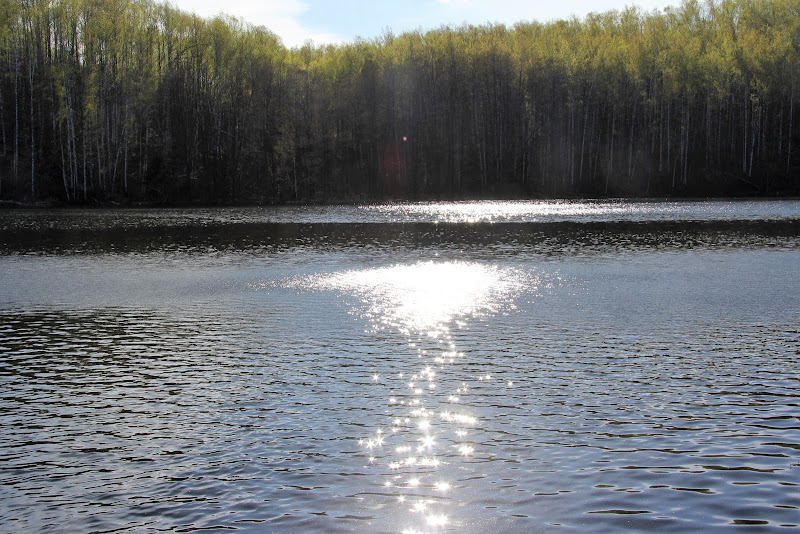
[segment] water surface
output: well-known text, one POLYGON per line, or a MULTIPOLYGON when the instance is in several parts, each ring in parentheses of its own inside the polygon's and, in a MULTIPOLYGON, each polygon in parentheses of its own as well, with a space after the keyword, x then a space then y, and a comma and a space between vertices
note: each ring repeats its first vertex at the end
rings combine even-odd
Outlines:
POLYGON ((798 286, 800 202, 462 203, 262 209, 0 212, 0 530, 19 532, 239 530, 245 532, 454 532, 787 531, 800 525, 800 292, 798 286))

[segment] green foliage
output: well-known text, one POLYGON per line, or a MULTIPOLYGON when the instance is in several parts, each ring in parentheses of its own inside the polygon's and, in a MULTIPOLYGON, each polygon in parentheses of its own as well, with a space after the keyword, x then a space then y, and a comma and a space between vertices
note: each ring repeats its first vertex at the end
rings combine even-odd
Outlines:
POLYGON ((0 199, 193 203, 221 203, 520 196, 800 194, 797 97, 800 78, 800 0, 688 0, 678 7, 649 13, 633 8, 548 23, 447 27, 337 45, 285 48, 271 31, 225 15, 205 20, 151 0, 0 0, 0 199))

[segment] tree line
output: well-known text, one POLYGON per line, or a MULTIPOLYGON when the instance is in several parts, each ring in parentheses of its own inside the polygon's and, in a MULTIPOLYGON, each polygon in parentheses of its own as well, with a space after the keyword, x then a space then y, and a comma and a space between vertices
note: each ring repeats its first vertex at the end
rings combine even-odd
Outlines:
POLYGON ((800 72, 800 0, 690 0, 659 13, 632 8, 545 23, 444 27, 334 45, 288 48, 269 30, 226 15, 206 20, 153 0, 0 0, 0 201, 196 203, 211 204, 492 197, 800 194, 800 143, 798 107, 800 72))

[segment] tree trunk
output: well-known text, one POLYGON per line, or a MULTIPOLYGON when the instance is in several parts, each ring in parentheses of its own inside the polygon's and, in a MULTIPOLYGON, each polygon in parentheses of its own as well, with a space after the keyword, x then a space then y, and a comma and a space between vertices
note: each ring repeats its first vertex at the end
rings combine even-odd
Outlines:
POLYGON ((755 109, 754 109, 751 115, 751 119, 753 123, 751 127, 751 136, 749 160, 749 165, 747 171, 748 177, 752 177, 752 172, 755 153, 755 147, 757 139, 758 122, 760 122, 760 105, 755 109))
POLYGON ((66 197, 67 201, 71 200, 70 199, 70 192, 67 177, 66 162, 65 158, 64 143, 64 134, 59 135, 56 127, 55 116, 54 119, 54 125, 53 123, 54 136, 59 139, 59 145, 61 161, 61 167, 62 179, 66 197))
POLYGON ((5 120, 3 104, 2 83, 0 83, 0 133, 2 137, 2 154, 4 157, 7 153, 7 142, 6 135, 5 120))
POLYGON ((744 112, 744 118, 742 122, 743 127, 742 138, 742 174, 747 173, 748 151, 748 135, 747 137, 748 130, 749 112, 750 102, 749 93, 745 91, 744 112))
POLYGON ((614 140, 615 117, 616 113, 616 106, 614 106, 612 112, 612 117, 610 133, 608 168, 607 169, 605 184, 605 195, 608 196, 609 185, 609 181, 613 171, 614 140))
POLYGON ((638 98, 634 100, 634 104, 632 112, 629 145, 628 172, 628 179, 632 178, 633 172, 633 162, 634 142, 635 130, 636 118, 638 103, 638 98))
POLYGON ((684 113, 685 123, 684 136, 685 138, 683 142, 684 144, 683 163, 682 170, 682 182, 684 186, 687 184, 688 178, 688 164, 690 148, 689 138, 690 134, 690 107, 687 102, 684 113))
MULTIPOLYGON (((88 198, 88 157, 87 150, 88 136, 87 119, 84 114, 84 119, 82 122, 82 180, 83 198, 85 202, 88 198)), ((77 181, 77 147, 75 137, 74 119, 72 122, 73 140, 73 146, 75 153, 75 176, 77 181)))
POLYGON ((581 183, 582 179, 584 161, 585 151, 585 144, 587 132, 588 114, 588 101, 584 105, 584 114, 582 134, 581 144, 580 159, 579 171, 578 178, 578 182, 581 183))
POLYGON ((34 67, 33 54, 31 53, 29 68, 30 107, 30 128, 31 150, 31 180, 30 184, 31 200, 35 200, 36 196, 35 163, 36 147, 35 143, 34 112, 34 67))
POLYGON ((575 168, 574 155, 574 118, 575 104, 574 101, 569 103, 569 110, 568 143, 569 173, 570 171, 570 188, 574 187, 574 172, 575 168))
POLYGON ((77 164, 78 166, 77 156, 76 135, 74 123, 74 103, 69 85, 67 88, 67 148, 69 157, 72 192, 72 197, 76 198, 77 180, 77 164))
POLYGON ((19 43, 18 36, 15 34, 14 59, 15 64, 14 71, 14 98, 15 102, 14 119, 14 151, 12 163, 12 178, 16 184, 18 173, 19 149, 19 132, 20 128, 19 121, 19 61, 19 43))
POLYGON ((779 120, 778 131, 777 140, 778 138, 777 154, 777 158, 780 159, 783 153, 783 140, 784 118, 784 100, 782 97, 780 104, 780 109, 778 114, 779 120))
POLYGON ((787 155, 786 166, 786 175, 789 177, 791 160, 792 144, 793 127, 794 103, 795 83, 793 78, 790 100, 789 122, 788 129, 787 155))
POLYGON ((659 156, 658 171, 660 174, 663 170, 663 156, 664 134, 664 108, 662 102, 661 109, 659 125, 659 156))
POLYGON ((711 105, 711 98, 709 93, 706 98, 706 138, 705 155, 705 159, 706 169, 710 168, 711 164, 711 160, 712 128, 711 124, 712 120, 711 105))
POLYGON ((671 105, 671 101, 667 101, 666 115, 667 119, 666 126, 666 134, 667 138, 666 143, 666 161, 668 166, 671 166, 670 162, 671 160, 671 105))

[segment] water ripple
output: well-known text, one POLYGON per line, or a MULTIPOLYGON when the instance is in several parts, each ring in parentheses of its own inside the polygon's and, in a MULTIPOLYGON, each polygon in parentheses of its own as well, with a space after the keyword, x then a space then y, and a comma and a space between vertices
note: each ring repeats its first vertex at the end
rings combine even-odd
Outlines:
POLYGON ((219 244, 213 242, 226 226, 214 227, 208 242, 175 236, 168 246, 117 244, 126 251, 75 247, 69 238, 57 254, 36 243, 0 258, 0 530, 12 532, 172 531, 317 532, 461 532, 780 531, 800 526, 800 348, 797 233, 790 224, 776 235, 755 223, 697 230, 671 223, 654 226, 508 224, 340 227, 324 224, 281 227, 277 234, 253 235, 251 226, 219 244))

